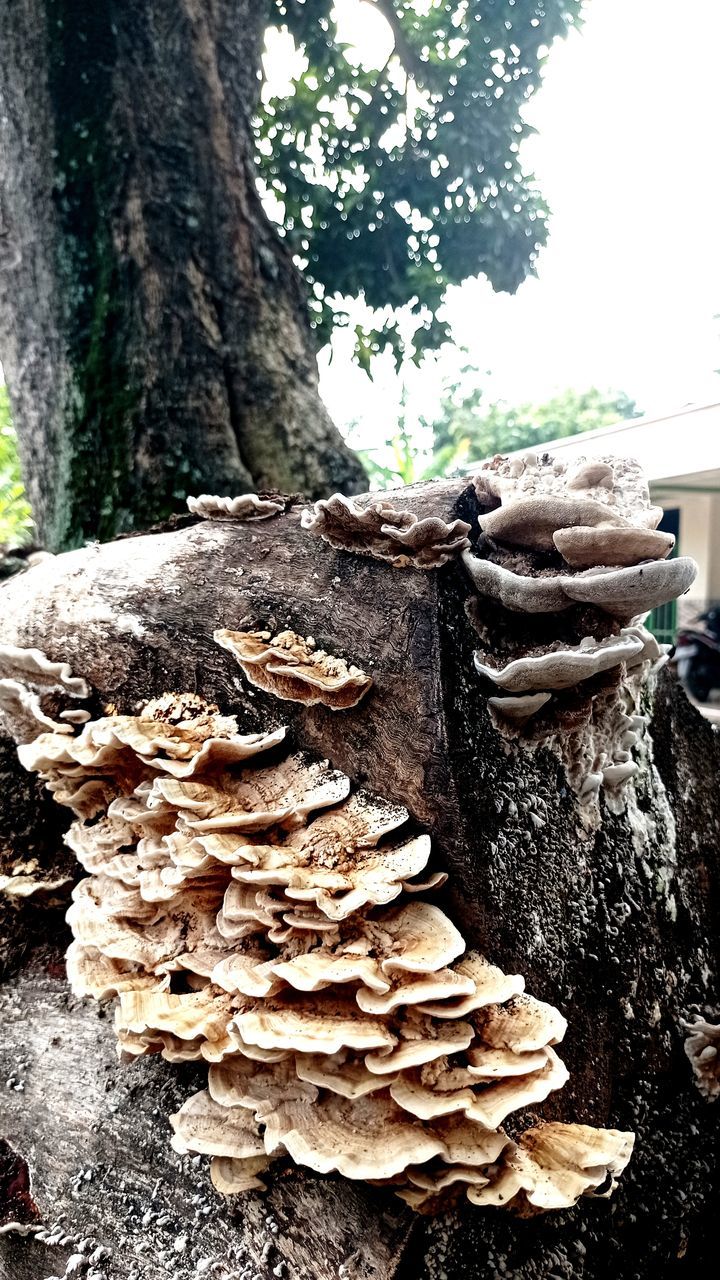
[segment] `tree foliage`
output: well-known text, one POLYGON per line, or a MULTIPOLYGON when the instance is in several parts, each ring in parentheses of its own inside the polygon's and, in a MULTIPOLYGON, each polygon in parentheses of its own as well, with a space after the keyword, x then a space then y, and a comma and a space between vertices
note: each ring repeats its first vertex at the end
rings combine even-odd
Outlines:
POLYGON ((386 309, 384 329, 356 327, 356 352, 363 365, 388 342, 399 357, 403 349, 397 310, 405 308, 416 328, 411 357, 417 360, 448 337, 438 311, 447 287, 483 273, 497 290, 513 292, 531 271, 546 239, 548 210, 532 177, 522 170, 518 146, 532 130, 522 118, 522 107, 539 84, 547 47, 579 19, 581 0, 368 0, 386 17, 394 36, 394 52, 380 70, 366 70, 350 63, 338 38, 333 0, 274 0, 273 25, 289 33, 306 61, 286 98, 264 99, 257 126, 258 164, 264 186, 277 199, 283 230, 312 287, 312 312, 323 341, 334 324, 348 323, 347 298, 362 297, 373 310, 386 309))
POLYGON ((20 545, 29 538, 32 523, 30 509, 25 497, 24 489, 21 479, 15 432, 12 426, 7 388, 0 384, 0 548, 20 545))
POLYGON ((417 426, 409 421, 404 404, 399 419, 397 432, 379 449, 362 452, 363 461, 375 485, 404 484, 458 473, 475 461, 500 453, 526 448, 535 448, 554 440, 611 425, 620 420, 639 416, 635 401, 622 392, 605 392, 593 387, 584 391, 568 389, 543 402, 512 405, 499 400, 484 407, 482 391, 476 386, 468 390, 461 380, 446 389, 439 412, 432 421, 422 418, 417 426))

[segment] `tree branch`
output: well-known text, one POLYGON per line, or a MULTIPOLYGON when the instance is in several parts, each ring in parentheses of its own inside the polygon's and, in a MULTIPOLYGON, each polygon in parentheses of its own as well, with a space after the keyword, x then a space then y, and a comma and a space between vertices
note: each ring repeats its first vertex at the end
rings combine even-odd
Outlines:
POLYGON ((387 21, 393 34, 395 47, 395 51, 407 74, 421 84, 427 82, 430 71, 429 64, 424 60, 420 56, 409 41, 404 30, 401 18, 395 6, 394 0, 371 0, 387 21))

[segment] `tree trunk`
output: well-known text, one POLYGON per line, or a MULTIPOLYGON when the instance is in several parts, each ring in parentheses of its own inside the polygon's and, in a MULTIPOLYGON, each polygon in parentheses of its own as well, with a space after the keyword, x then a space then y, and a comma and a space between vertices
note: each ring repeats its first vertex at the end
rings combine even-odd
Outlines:
POLYGON ((266 5, 245 0, 110 0, 98 6, 79 0, 1 0, 2 70, 0 240, 0 348, 19 436, 25 479, 41 539, 53 550, 149 524, 181 508, 187 493, 280 489, 314 494, 363 488, 363 470, 333 427, 318 395, 315 354, 302 283, 287 248, 263 212, 254 186, 251 118, 256 105, 266 5))
MULTIPOLYGON (((123 1071, 112 1061, 112 1029, 95 1008, 68 999, 57 952, 40 944, 4 988, 5 1021, 0 1078, 26 1079, 24 1091, 6 1090, 4 1138, 29 1168, 37 1210, 51 1227, 62 1212, 65 1247, 9 1236, 0 1246, 11 1280, 43 1280, 88 1235, 113 1252, 101 1265, 106 1280, 192 1278, 200 1261, 210 1275, 372 1280, 475 1280, 496 1275, 528 1280, 649 1280, 696 1275, 711 1263, 718 1192, 718 1109, 700 1096, 683 1050, 682 1016, 718 1009, 718 737, 690 706, 671 675, 662 675, 647 748, 624 812, 602 811, 599 827, 581 823, 578 801, 556 756, 544 747, 530 753, 505 741, 493 727, 471 657, 477 639, 463 609, 471 589, 458 562, 426 574, 335 551, 303 530, 295 510, 262 525, 204 523, 74 553, 32 570, 1 589, 0 642, 41 647, 53 660, 64 659, 122 712, 168 690, 193 690, 237 714, 246 729, 289 723, 294 743, 324 756, 371 790, 405 805, 432 834, 435 853, 451 874, 441 902, 472 945, 510 972, 524 973, 530 992, 560 1007, 570 1023, 562 1054, 571 1070, 571 1083, 536 1110, 543 1117, 635 1130, 636 1152, 611 1201, 581 1201, 574 1210, 524 1221, 463 1203, 437 1219, 416 1219, 388 1194, 298 1171, 272 1180, 268 1200, 252 1193, 236 1207, 215 1197, 194 1161, 168 1156, 166 1115, 198 1084, 195 1069, 150 1061, 123 1071), (356 708, 340 712, 279 701, 244 684, 232 659, 212 641, 213 628, 264 624, 295 629, 373 674, 373 689, 356 708)), ((419 513, 472 518, 477 511, 473 492, 445 482, 404 491, 402 505, 419 513)), ((506 624, 499 605, 481 599, 483 622, 498 638, 506 624)), ((526 652, 538 620, 528 614, 517 650, 526 652)), ((580 614, 560 615, 565 640, 580 614)))

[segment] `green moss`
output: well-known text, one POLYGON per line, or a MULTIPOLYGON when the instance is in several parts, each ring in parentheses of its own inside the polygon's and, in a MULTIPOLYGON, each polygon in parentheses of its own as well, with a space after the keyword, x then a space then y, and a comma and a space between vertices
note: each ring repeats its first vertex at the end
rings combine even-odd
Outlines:
POLYGON ((48 82, 55 122, 55 204, 59 229, 57 269, 60 289, 65 305, 66 366, 68 374, 63 394, 54 463, 54 507, 46 537, 53 549, 76 547, 90 537, 109 538, 124 525, 124 511, 131 510, 133 420, 140 400, 125 360, 122 268, 112 241, 113 198, 116 186, 112 140, 112 83, 116 52, 112 3, 91 7, 78 0, 48 0, 48 82))

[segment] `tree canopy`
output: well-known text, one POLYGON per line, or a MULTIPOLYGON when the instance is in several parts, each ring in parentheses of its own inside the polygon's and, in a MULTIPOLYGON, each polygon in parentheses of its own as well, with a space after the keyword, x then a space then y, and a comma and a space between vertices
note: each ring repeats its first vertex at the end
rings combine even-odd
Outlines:
POLYGON ((551 42, 579 20, 581 0, 367 0, 388 19, 394 38, 394 50, 383 67, 367 70, 350 62, 339 39, 332 0, 275 0, 271 22, 289 33, 303 56, 287 97, 264 98, 257 126, 257 161, 263 186, 275 199, 281 227, 311 286, 311 309, 322 340, 335 324, 348 324, 347 298, 361 297, 376 311, 390 307, 381 326, 365 329, 356 325, 356 352, 362 364, 388 342, 399 356, 403 348, 396 311, 407 308, 416 327, 411 350, 415 360, 449 336, 438 311, 447 287, 483 273, 496 290, 514 292, 533 268, 547 236, 548 209, 533 178, 522 169, 519 145, 532 131, 521 110, 540 82, 544 59, 551 42))
POLYGON ((521 112, 539 82, 549 46, 579 20, 582 0, 363 0, 360 9, 383 16, 388 39, 372 70, 342 41, 340 20, 353 0, 227 0, 167 22, 164 0, 106 6, 69 5, 60 22, 53 0, 37 0, 48 22, 28 25, 23 7, 5 6, 0 19, 7 100, 0 127, 7 163, 6 215, 14 240, 0 291, 0 337, 27 488, 40 540, 55 551, 155 522, 182 508, 184 492, 272 488, 356 492, 366 486, 362 469, 335 429, 317 391, 316 348, 336 325, 354 325, 355 353, 365 367, 382 348, 418 363, 449 336, 441 305, 448 287, 483 274, 495 289, 514 291, 533 268, 547 233, 548 207, 520 159, 521 142, 532 130, 521 112), (295 49, 290 86, 278 96, 276 76, 262 77, 262 37, 272 30, 295 49), (278 233, 256 199, 256 181, 278 233))

